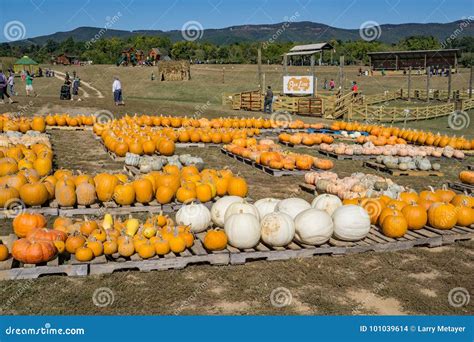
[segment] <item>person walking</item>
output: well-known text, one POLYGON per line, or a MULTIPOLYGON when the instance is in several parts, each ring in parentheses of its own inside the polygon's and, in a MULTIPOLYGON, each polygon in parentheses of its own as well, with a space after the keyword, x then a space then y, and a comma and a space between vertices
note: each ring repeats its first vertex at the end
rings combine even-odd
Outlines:
POLYGON ((264 101, 264 113, 267 113, 267 107, 268 109, 268 113, 272 114, 273 91, 272 93, 272 91, 271 86, 268 86, 265 96, 264 101))
POLYGON ((80 101, 82 100, 79 97, 78 92, 80 81, 79 77, 75 76, 72 83, 72 92, 71 101, 73 101, 76 96, 79 102, 80 101))
POLYGON ((10 103, 13 103, 13 101, 9 95, 7 89, 7 79, 4 73, 3 74, 3 70, 0 70, 0 104, 4 104, 4 97, 6 96, 9 100, 10 103))
POLYGON ((324 90, 328 89, 328 82, 327 78, 325 78, 323 84, 323 88, 324 90))
POLYGON ((8 90, 9 88, 10 94, 10 95, 14 96, 18 95, 15 93, 14 86, 14 73, 11 72, 7 80, 8 90))
POLYGON ((29 96, 33 93, 36 98, 38 96, 36 92, 34 91, 33 86, 33 77, 31 76, 29 71, 26 71, 25 82, 26 80, 26 95, 29 96))
POLYGON ((331 91, 334 90, 335 86, 335 82, 334 79, 331 78, 331 79, 329 83, 329 87, 331 91))
POLYGON ((357 98, 358 93, 358 89, 359 89, 357 84, 355 80, 354 82, 353 80, 351 89, 355 98, 356 96, 357 98))
POLYGON ((116 76, 115 75, 114 80, 112 87, 112 90, 114 98, 115 105, 124 105, 124 103, 122 97, 122 88, 121 83, 118 77, 116 76))

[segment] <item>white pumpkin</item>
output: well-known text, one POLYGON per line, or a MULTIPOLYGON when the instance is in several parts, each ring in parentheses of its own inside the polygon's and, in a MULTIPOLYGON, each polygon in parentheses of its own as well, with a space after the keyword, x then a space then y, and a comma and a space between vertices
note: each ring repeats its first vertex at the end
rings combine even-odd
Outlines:
POLYGON ((263 241, 268 244, 272 246, 286 246, 292 241, 295 234, 295 226, 293 220, 289 215, 282 212, 272 212, 263 217, 260 224, 261 228, 261 236, 263 241))
POLYGON ((280 200, 273 198, 262 198, 264 199, 257 200, 254 204, 255 206, 258 210, 260 217, 261 218, 262 218, 266 215, 275 211, 276 206, 280 201, 280 200))
POLYGON ((334 227, 334 236, 339 239, 346 241, 355 241, 363 239, 369 232, 371 226, 369 214, 361 207, 356 205, 345 205, 336 209, 332 216, 334 227))
POLYGON ((258 210, 255 206, 243 200, 243 201, 239 202, 235 202, 229 205, 225 213, 224 218, 224 222, 232 215, 234 214, 245 213, 251 214, 257 217, 257 218, 260 222, 260 218, 258 210))
POLYGON ((311 204, 311 207, 322 210, 326 211, 329 215, 332 215, 335 210, 339 207, 343 205, 343 204, 339 197, 331 194, 322 194, 316 197, 315 197, 311 204))
POLYGON ((252 248, 258 244, 260 239, 261 233, 259 221, 255 215, 247 213, 243 213, 239 214, 233 214, 226 220, 224 228, 226 234, 228 238, 228 242, 233 246, 240 249, 252 248))
POLYGON ((331 216, 326 211, 314 208, 312 208, 304 211, 297 215, 294 222, 295 224, 295 239, 302 243, 310 245, 321 245, 328 241, 332 235, 334 230, 334 225, 331 216))
POLYGON ((311 206, 308 202, 303 199, 299 198, 289 198, 287 199, 282 200, 277 204, 275 212, 276 211, 281 212, 283 212, 289 215, 293 219, 301 212, 307 209, 311 208, 311 206))
POLYGON ((184 205, 180 208, 176 214, 176 224, 190 226, 192 232, 197 233, 204 231, 210 226, 211 222, 211 214, 209 210, 205 205, 201 204, 195 204, 193 203, 188 205, 184 205))
POLYGON ((212 221, 216 226, 220 227, 224 227, 224 221, 225 213, 228 207, 233 203, 238 202, 242 202, 242 198, 238 196, 224 196, 216 201, 211 208, 211 215, 212 221))

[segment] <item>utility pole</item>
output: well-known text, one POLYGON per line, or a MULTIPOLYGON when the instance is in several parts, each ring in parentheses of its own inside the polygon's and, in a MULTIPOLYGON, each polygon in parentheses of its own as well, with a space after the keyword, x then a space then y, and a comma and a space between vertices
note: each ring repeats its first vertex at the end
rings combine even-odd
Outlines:
POLYGON ((429 94, 430 84, 430 71, 428 66, 426 69, 426 100, 429 104, 430 100, 429 94))
POLYGON ((261 91, 263 91, 262 84, 262 54, 261 47, 259 44, 257 52, 257 66, 258 80, 258 84, 260 88, 261 91))
POLYGON ((449 66, 448 79, 448 103, 449 103, 451 99, 452 83, 452 73, 451 66, 449 66))
POLYGON ((223 67, 222 70, 222 83, 225 83, 225 67, 223 67))
POLYGON ((342 55, 340 56, 339 67, 339 86, 341 87, 342 93, 343 95, 344 93, 344 56, 342 55))
POLYGON ((469 98, 472 98, 473 84, 473 67, 471 64, 470 68, 470 72, 469 89, 469 98))

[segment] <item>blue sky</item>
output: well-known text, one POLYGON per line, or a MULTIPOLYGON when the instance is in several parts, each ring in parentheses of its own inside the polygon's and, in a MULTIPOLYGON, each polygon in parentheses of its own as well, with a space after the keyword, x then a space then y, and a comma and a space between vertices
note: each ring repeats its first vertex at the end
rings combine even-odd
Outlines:
POLYGON ((204 29, 246 24, 275 23, 281 22, 297 13, 297 21, 310 21, 324 23, 332 26, 346 28, 358 28, 365 21, 375 21, 379 24, 417 22, 448 22, 474 15, 474 0, 300 0, 203 0, 199 1, 183 0, 79 0, 63 1, 59 0, 0 0, 0 41, 5 41, 5 27, 9 22, 18 21, 23 24, 25 38, 29 38, 61 31, 68 31, 81 26, 103 27, 108 20, 120 13, 121 15, 111 28, 128 30, 147 29, 159 29, 163 30, 180 29, 187 21, 198 21, 204 29))

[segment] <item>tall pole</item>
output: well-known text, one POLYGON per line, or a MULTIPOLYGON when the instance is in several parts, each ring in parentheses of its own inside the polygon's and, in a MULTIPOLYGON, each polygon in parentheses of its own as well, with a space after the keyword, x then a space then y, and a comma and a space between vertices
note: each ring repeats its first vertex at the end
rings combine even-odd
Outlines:
POLYGON ((448 79, 448 101, 449 103, 451 99, 452 83, 452 73, 451 66, 449 66, 448 79))
POLYGON ((469 89, 469 98, 472 98, 473 86, 473 67, 471 64, 470 68, 470 72, 469 89))
POLYGON ((429 68, 426 68, 426 96, 426 100, 429 104, 430 100, 429 94, 430 84, 430 73, 429 68))
POLYGON ((264 73, 262 73, 262 90, 265 91, 266 81, 266 74, 264 73))
POLYGON ((258 85, 261 91, 263 91, 262 84, 262 57, 261 48, 262 47, 258 46, 257 55, 258 53, 257 60, 257 65, 258 81, 258 85))
POLYGON ((344 94, 344 86, 343 82, 344 82, 344 55, 340 56, 339 67, 339 85, 341 86, 342 94, 344 94))
POLYGON ((411 80, 412 66, 410 66, 408 72, 408 101, 411 101, 411 80))
POLYGON ((225 67, 223 67, 222 70, 222 83, 225 83, 225 67))
POLYGON ((313 80, 313 95, 314 97, 316 92, 315 75, 315 56, 314 54, 310 56, 311 70, 311 76, 313 80))
POLYGON ((284 54, 283 63, 283 75, 286 76, 288 75, 287 64, 288 61, 287 54, 284 54))

